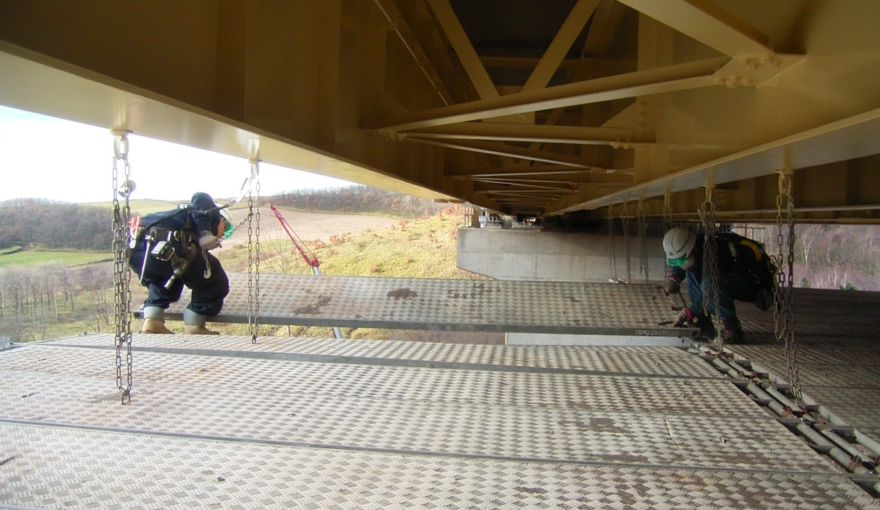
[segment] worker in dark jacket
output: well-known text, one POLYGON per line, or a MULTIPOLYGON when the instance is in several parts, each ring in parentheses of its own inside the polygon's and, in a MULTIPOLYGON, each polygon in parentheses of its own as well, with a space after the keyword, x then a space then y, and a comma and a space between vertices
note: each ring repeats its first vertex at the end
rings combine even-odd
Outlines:
POLYGON ((184 309, 185 334, 220 334, 205 328, 206 320, 220 312, 229 289, 227 276, 219 261, 207 251, 220 247, 221 237, 230 237, 233 227, 229 213, 216 205, 210 195, 200 192, 193 195, 190 203, 169 211, 149 214, 140 219, 140 224, 133 226, 133 244, 128 264, 149 292, 143 308, 144 318, 142 333, 173 334, 165 325, 165 311, 170 304, 179 300, 184 286, 192 290, 191 303, 184 309))
MULTIPOLYGON (((736 312, 735 301, 753 302, 760 308, 766 311, 772 303, 772 293, 768 295, 767 287, 772 288, 773 278, 769 268, 773 267, 760 243, 733 233, 720 233, 715 236, 718 280, 718 298, 717 309, 722 325, 721 337, 724 342, 735 343, 743 341, 743 332, 736 312)), ((677 227, 669 230, 664 237, 663 244, 668 263, 672 268, 671 275, 662 287, 667 294, 679 291, 681 281, 686 279, 688 292, 691 302, 675 320, 674 326, 681 327, 688 325, 699 327, 703 336, 714 338, 716 333, 711 318, 705 314, 715 315, 716 311, 711 280, 703 274, 703 263, 705 235, 695 233, 683 228, 677 227), (708 310, 703 310, 703 296, 708 295, 708 310)))

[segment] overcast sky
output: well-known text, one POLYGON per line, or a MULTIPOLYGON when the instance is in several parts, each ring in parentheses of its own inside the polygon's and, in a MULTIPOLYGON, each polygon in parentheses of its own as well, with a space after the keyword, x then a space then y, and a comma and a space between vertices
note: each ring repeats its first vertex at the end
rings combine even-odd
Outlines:
MULTIPOLYGON (((0 201, 16 198, 41 198, 70 202, 92 202, 112 200, 112 171, 114 138, 108 130, 0 106, 0 201)), ((227 198, 237 195, 250 170, 248 160, 129 134, 129 160, 132 178, 137 187, 132 199, 186 200, 194 191, 204 191, 216 198, 227 198)), ((352 183, 318 175, 260 163, 261 196, 266 196, 297 189, 314 189, 344 186, 352 183)))

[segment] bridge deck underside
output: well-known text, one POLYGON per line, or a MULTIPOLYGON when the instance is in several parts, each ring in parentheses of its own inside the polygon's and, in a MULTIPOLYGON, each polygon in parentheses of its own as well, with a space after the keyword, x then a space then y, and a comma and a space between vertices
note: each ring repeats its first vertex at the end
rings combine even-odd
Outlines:
MULTIPOLYGON (((259 322, 265 324, 461 331, 471 331, 691 337, 696 331, 659 325, 672 316, 670 304, 657 284, 640 283, 620 284, 605 283, 424 279, 260 274, 259 279, 259 322)), ((211 320, 218 322, 248 323, 248 274, 230 273, 230 287, 237 290, 228 296, 221 314, 211 320)), ((184 299, 169 308, 166 317, 179 320, 188 301, 184 299)))

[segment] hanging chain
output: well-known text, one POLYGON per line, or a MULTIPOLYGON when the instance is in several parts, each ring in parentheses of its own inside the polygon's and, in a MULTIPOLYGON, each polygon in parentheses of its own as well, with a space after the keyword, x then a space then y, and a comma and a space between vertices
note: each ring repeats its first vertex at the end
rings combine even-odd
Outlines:
POLYGON ((112 245, 114 256, 113 276, 114 280, 114 310, 117 386, 121 393, 121 403, 125 404, 131 400, 132 377, 132 355, 131 344, 132 338, 130 308, 131 298, 130 283, 131 275, 128 265, 130 209, 129 198, 134 187, 130 177, 130 168, 128 160, 128 143, 127 132, 115 133, 112 175, 113 197, 112 203, 113 211, 112 227, 113 231, 113 240, 112 245), (120 160, 123 164, 124 180, 120 184, 118 166, 120 160), (123 348, 125 352, 125 375, 123 378, 123 348), (124 203, 120 204, 119 195, 124 196, 124 203))
POLYGON ((608 209, 608 227, 610 251, 611 255, 610 260, 610 265, 611 277, 613 280, 617 280, 617 273, 616 254, 614 234, 614 227, 613 204, 609 204, 608 209))
POLYGON ((260 236, 260 201, 259 160, 251 160, 251 174, 250 178, 252 186, 248 193, 248 213, 247 217, 248 225, 248 328, 252 338, 252 343, 256 343, 259 327, 259 268, 260 258, 259 254, 260 246, 259 240, 260 236), (254 200, 254 191, 256 191, 256 200, 254 200), (254 230, 254 220, 257 224, 254 230), (256 213, 254 210, 256 203, 256 213), (254 233, 256 235, 254 243, 254 233))
POLYGON ((702 304, 705 315, 709 315, 710 304, 714 304, 714 322, 716 326, 716 343, 723 344, 721 333, 723 328, 720 317, 719 294, 719 275, 717 262, 716 221, 716 212, 713 192, 715 188, 710 179, 706 186, 706 195, 701 210, 705 233, 704 238, 703 279, 709 278, 710 288, 708 292, 704 292, 702 304))
POLYGON ((644 209, 644 193, 640 194, 637 210, 637 248, 640 259, 640 274, 644 280, 650 280, 647 246, 646 240, 647 224, 644 209))
POLYGON ((256 343, 256 338, 259 331, 260 307, 260 240, 261 230, 260 223, 261 215, 260 211, 261 203, 260 197, 261 185, 259 179, 259 168, 257 162, 255 172, 256 186, 255 239, 255 258, 254 263, 255 269, 254 274, 255 278, 254 295, 255 299, 254 304, 254 325, 252 335, 252 343, 256 343))
POLYGON ((625 257, 626 276, 628 281, 632 280, 631 262, 631 258, 629 242, 630 221, 628 209, 628 201, 625 199, 623 203, 622 216, 623 237, 625 257))
MULTIPOLYGON (((667 185, 664 195, 664 200, 662 212, 663 230, 664 236, 672 227, 672 219, 671 196, 671 190, 667 185)), ((665 278, 669 278, 672 274, 672 266, 664 263, 665 271, 665 278)))
POLYGON ((778 251, 775 296, 776 306, 774 316, 775 335, 778 342, 784 343, 784 350, 791 393, 801 408, 806 410, 800 385, 791 305, 792 301, 793 273, 795 242, 795 215, 794 202, 791 192, 793 172, 789 169, 779 171, 777 205, 777 245, 778 251), (787 235, 783 234, 787 227, 787 235))
MULTIPOLYGON (((253 302, 253 243, 252 239, 253 235, 253 196, 251 190, 248 193, 248 213, 246 219, 248 224, 247 233, 247 267, 248 275, 247 279, 248 291, 248 331, 252 333, 254 317, 253 302)), ((251 342, 255 343, 254 338, 251 342)))

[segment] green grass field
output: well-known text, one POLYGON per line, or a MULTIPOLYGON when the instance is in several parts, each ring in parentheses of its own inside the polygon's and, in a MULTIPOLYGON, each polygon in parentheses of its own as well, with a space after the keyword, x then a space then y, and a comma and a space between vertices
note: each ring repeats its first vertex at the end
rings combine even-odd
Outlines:
POLYGON ((0 267, 16 265, 32 266, 42 264, 58 261, 70 266, 74 266, 103 261, 112 261, 112 254, 108 252, 102 252, 98 253, 90 252, 40 251, 42 250, 23 250, 13 253, 0 255, 0 267))

